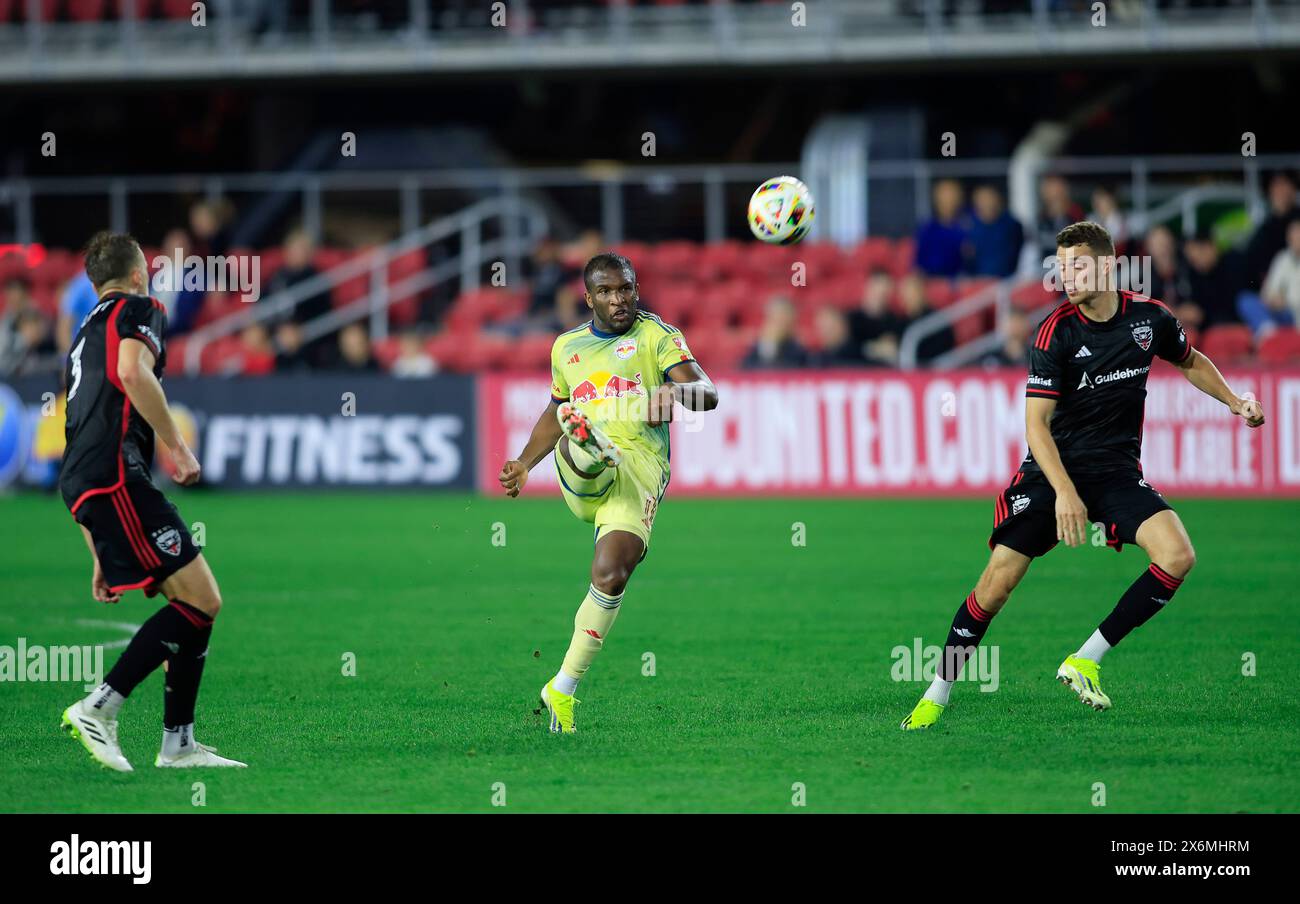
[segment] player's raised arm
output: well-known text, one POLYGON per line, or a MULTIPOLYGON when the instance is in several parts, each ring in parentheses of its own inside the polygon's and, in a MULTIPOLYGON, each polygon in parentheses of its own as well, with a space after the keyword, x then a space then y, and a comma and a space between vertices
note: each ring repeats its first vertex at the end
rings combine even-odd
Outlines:
POLYGON ((193 484, 199 478, 200 466, 182 436, 170 412, 162 386, 153 372, 155 357, 153 351, 142 341, 122 341, 118 353, 117 377, 123 390, 134 407, 154 430, 157 436, 171 451, 175 467, 174 480, 183 485, 193 484))
POLYGON ((509 460, 504 463, 498 478, 510 497, 516 497, 525 485, 529 471, 552 451, 562 435, 562 431, 555 415, 554 402, 548 404, 539 417, 532 430, 529 439, 517 459, 509 460))
POLYGON ((1057 404, 1056 399, 1031 397, 1026 399, 1026 437, 1029 449, 1056 494, 1057 537, 1071 547, 1086 542, 1088 520, 1086 508, 1065 468, 1050 430, 1050 423, 1057 404))
POLYGON ((1233 392, 1216 366, 1209 358, 1195 349, 1191 349, 1190 352, 1182 362, 1176 362, 1190 383, 1206 394, 1224 403, 1234 415, 1241 416, 1250 428, 1257 428, 1265 422, 1264 412, 1260 401, 1239 397, 1233 392))

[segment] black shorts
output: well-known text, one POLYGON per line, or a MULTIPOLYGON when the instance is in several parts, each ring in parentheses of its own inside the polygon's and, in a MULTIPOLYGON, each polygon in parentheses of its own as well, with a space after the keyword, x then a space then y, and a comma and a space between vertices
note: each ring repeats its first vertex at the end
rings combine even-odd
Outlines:
MULTIPOLYGON (((989 540, 990 550, 999 543, 1030 557, 1041 556, 1058 544, 1054 490, 1041 472, 1017 472, 1009 485, 995 500, 994 528, 989 540)), ((1161 495, 1143 479, 1140 472, 1133 468, 1103 477, 1075 479, 1075 486, 1087 510, 1089 522, 1103 524, 1107 544, 1118 552, 1125 543, 1135 543, 1137 529, 1152 515, 1172 508, 1161 495)))
POLYGON ((200 551, 174 505, 152 483, 128 480, 115 489, 84 496, 73 515, 78 522, 89 530, 106 582, 115 593, 142 588, 148 597, 156 594, 158 584, 196 558, 200 551))

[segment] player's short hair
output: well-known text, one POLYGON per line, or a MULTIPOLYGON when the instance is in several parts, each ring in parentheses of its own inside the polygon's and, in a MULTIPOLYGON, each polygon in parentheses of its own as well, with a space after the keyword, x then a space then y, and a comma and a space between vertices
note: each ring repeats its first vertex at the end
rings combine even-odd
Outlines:
POLYGON ((104 230, 94 235, 86 246, 85 253, 85 271, 92 284, 97 287, 116 281, 128 278, 132 270, 137 267, 141 253, 139 244, 131 235, 104 230))
POLYGON ((1107 230, 1099 224, 1089 221, 1081 221, 1070 225, 1061 230, 1056 237, 1057 248, 1085 245, 1097 255, 1114 256, 1115 250, 1113 239, 1107 230))
POLYGON ((615 252, 610 251, 600 253, 592 257, 586 264, 583 274, 584 285, 589 292, 591 288, 591 280, 595 272, 602 270, 621 270, 625 269, 632 273, 635 283, 635 269, 628 258, 615 252))

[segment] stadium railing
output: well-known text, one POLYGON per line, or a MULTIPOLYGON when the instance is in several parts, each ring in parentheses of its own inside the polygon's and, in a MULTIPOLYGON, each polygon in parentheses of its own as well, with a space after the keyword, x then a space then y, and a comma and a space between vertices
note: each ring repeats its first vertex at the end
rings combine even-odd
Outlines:
POLYGON ((1147 55, 1154 47, 1165 53, 1300 47, 1300 8, 1294 0, 1257 0, 1245 5, 1222 0, 1190 7, 1154 0, 1110 5, 1105 29, 1092 28, 1093 5, 1036 0, 959 7, 948 0, 808 0, 805 26, 793 28, 791 5, 737 2, 644 5, 513 0, 503 22, 487 4, 444 5, 420 0, 355 7, 346 15, 327 0, 313 0, 298 12, 284 0, 252 5, 210 0, 202 28, 194 26, 190 3, 142 0, 96 5, 44 0, 11 0, 0 8, 0 32, 0 77, 12 81, 156 79, 174 77, 291 77, 319 73, 538 70, 558 67, 592 69, 693 65, 767 67, 776 54, 788 65, 846 62, 884 64, 938 58, 971 60, 1042 55, 1147 55), (1067 40, 1060 32, 1068 23, 1077 25, 1067 40))
MULTIPOLYGON (((401 231, 408 232, 420 226, 423 193, 476 189, 526 197, 529 192, 551 192, 556 204, 580 197, 599 219, 575 215, 614 243, 622 240, 630 223, 641 240, 677 238, 711 242, 748 235, 743 210, 753 186, 779 172, 800 173, 798 161, 757 164, 603 164, 599 166, 350 172, 269 172, 66 177, 0 178, 0 208, 11 207, 15 243, 30 244, 38 239, 36 205, 47 199, 74 197, 108 205, 110 229, 129 232, 131 202, 136 196, 193 195, 216 199, 230 193, 299 192, 302 224, 319 242, 328 194, 352 191, 392 192, 397 201, 401 231), (662 198, 673 213, 686 203, 699 209, 696 234, 684 233, 671 216, 660 222, 655 204, 662 198)), ((1263 209, 1262 176, 1273 169, 1295 166, 1300 154, 1060 157, 1045 161, 1040 171, 1075 178, 1087 186, 1106 184, 1119 190, 1123 206, 1145 224, 1181 215, 1187 225, 1203 202, 1219 199, 1241 199, 1253 213, 1263 209), (1232 180, 1204 186, 1206 175, 1232 180), (1161 207, 1177 200, 1177 210, 1161 207)), ((911 184, 913 227, 929 217, 931 184, 942 178, 997 183, 1007 178, 1009 158, 901 159, 868 160, 870 183, 899 182, 911 184)), ((1031 234, 1037 224, 1023 216, 1022 223, 1031 234)))
MULTIPOLYGON (((496 260, 519 260, 548 232, 545 211, 525 199, 508 196, 480 201, 455 214, 434 221, 395 240, 250 305, 246 309, 201 327, 185 338, 184 371, 192 376, 201 372, 205 348, 256 323, 267 324, 292 314, 294 308, 308 298, 332 291, 353 279, 369 278, 368 294, 303 323, 303 339, 309 342, 326 335, 346 324, 369 319, 369 337, 378 341, 387 337, 392 306, 412 299, 442 283, 458 279, 461 293, 477 287, 483 267, 496 260), (390 264, 412 253, 424 252, 450 239, 460 247, 435 265, 423 267, 395 281, 390 280, 390 264), (485 238, 486 229, 495 225, 496 237, 485 238)), ((520 273, 517 265, 507 272, 520 273)))

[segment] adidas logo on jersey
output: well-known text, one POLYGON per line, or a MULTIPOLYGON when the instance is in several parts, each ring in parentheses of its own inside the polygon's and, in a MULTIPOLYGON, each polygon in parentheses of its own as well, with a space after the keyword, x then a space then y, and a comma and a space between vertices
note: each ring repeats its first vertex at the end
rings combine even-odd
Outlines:
POLYGON ((1092 354, 1086 345, 1080 347, 1075 356, 1076 359, 1081 358, 1090 357, 1092 354))

